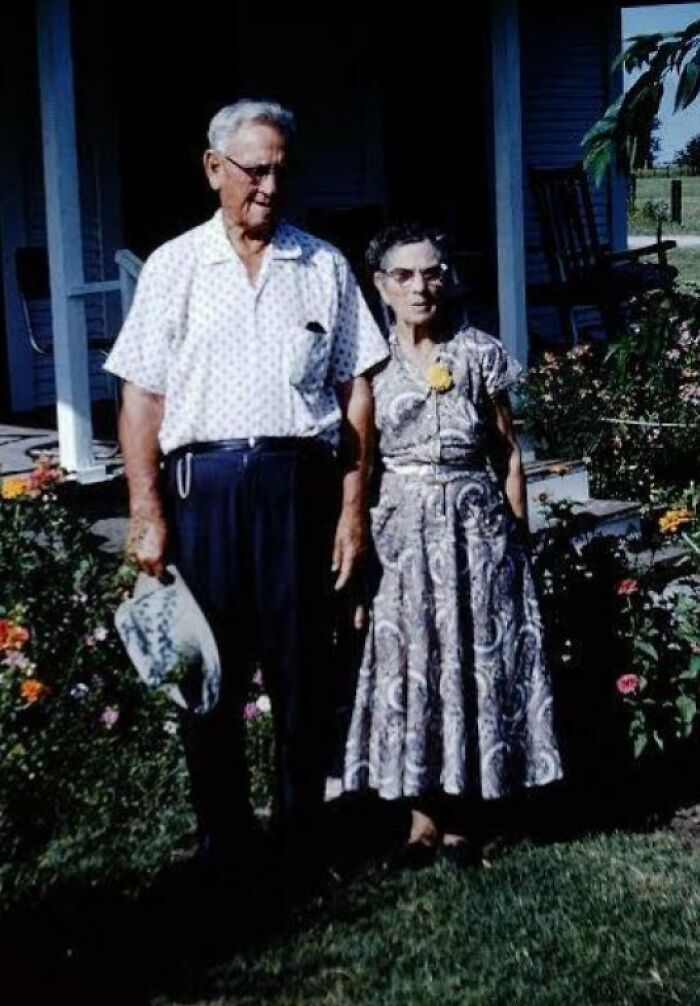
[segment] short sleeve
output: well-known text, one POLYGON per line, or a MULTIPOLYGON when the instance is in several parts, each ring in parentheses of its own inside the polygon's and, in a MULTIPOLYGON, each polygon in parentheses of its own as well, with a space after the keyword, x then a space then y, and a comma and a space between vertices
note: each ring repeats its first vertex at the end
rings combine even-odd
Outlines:
POLYGON ((491 336, 482 346, 481 355, 481 371, 487 393, 492 396, 514 384, 523 371, 521 364, 513 357, 507 351, 499 341, 491 336))
POLYGON ((165 393, 172 328, 170 305, 171 300, 164 270, 157 257, 151 256, 144 265, 138 280, 133 302, 113 347, 104 364, 104 369, 146 390, 161 394, 165 393))
POLYGON ((329 374, 331 384, 342 384, 363 373, 389 356, 387 343, 375 322, 349 265, 342 256, 337 255, 335 272, 338 285, 338 308, 334 327, 329 374))

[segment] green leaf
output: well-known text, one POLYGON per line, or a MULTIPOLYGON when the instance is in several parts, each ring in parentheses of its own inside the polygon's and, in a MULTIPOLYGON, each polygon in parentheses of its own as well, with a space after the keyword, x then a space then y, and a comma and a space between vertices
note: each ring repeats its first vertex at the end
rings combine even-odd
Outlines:
POLYGON ((636 758, 640 757, 648 745, 648 736, 645 734, 640 734, 635 737, 633 745, 633 753, 636 758))
POLYGON ((684 67, 680 77, 675 98, 674 111, 676 111, 687 108, 696 98, 700 90, 700 51, 692 59, 688 61, 684 67))
POLYGON ((644 640, 636 638, 633 643, 634 649, 639 652, 647 656, 655 662, 658 662, 659 658, 657 650, 651 644, 644 640))
POLYGON ((692 696, 686 695, 680 695, 676 700, 676 708, 680 716, 682 722, 688 733, 688 728, 692 728, 693 722, 697 713, 697 705, 696 701, 692 696))

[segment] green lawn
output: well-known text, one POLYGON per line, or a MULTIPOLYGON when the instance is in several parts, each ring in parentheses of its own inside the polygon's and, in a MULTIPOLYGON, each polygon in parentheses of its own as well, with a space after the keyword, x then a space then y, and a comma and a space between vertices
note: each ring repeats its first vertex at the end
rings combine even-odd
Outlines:
MULTIPOLYGON (((682 226, 670 221, 664 223, 663 230, 664 234, 700 234, 700 176, 687 176, 681 178, 682 188, 682 226)), ((679 280, 682 284, 693 283, 700 284, 700 247, 677 249, 669 253, 669 262, 679 268, 679 280)), ((670 178, 660 177, 637 178, 637 207, 641 208, 647 199, 664 199, 670 204, 670 178)), ((655 235, 656 225, 643 219, 640 212, 632 212, 628 218, 629 233, 655 235)))
POLYGON ((416 875, 386 877, 375 871, 347 889, 306 930, 279 935, 265 948, 236 953, 195 977, 188 967, 174 984, 175 991, 148 999, 152 1006, 417 1006, 508 1006, 525 1003, 529 1006, 640 1006, 644 1004, 696 1004, 700 1002, 700 847, 685 847, 678 838, 663 834, 641 835, 615 833, 564 844, 522 845, 512 849, 476 874, 457 874, 444 863, 416 875))
MULTIPOLYGON (((676 266, 679 270, 678 282, 684 286, 691 283, 700 285, 700 246, 698 247, 676 249, 668 253, 668 260, 670 264, 676 266)), ((700 293, 700 289, 696 292, 700 293)))
MULTIPOLYGON (((664 199, 670 206, 671 196, 671 179, 664 177, 646 177, 637 179, 637 196, 636 200, 637 212, 632 212, 629 217, 629 232, 633 234, 656 234, 656 227, 654 223, 643 219, 640 211, 646 201, 652 199, 664 199)), ((682 190, 682 225, 669 221, 663 225, 666 233, 677 233, 700 234, 700 176, 687 176, 681 178, 682 190)))
MULTIPOLYGON (((236 886, 204 895, 199 883, 191 887, 163 877, 153 888, 130 894, 98 883, 88 888, 68 886, 4 919, 0 927, 0 1001, 10 1006, 273 1006, 651 1006, 700 1006, 700 843, 697 836, 666 831, 602 831, 565 840, 567 812, 542 826, 539 810, 527 837, 490 852, 479 871, 459 872, 442 862, 417 874, 388 872, 376 858, 335 886, 329 895, 285 912, 255 889, 246 895, 236 886)), ((362 825, 351 816, 344 825, 359 828, 352 848, 363 840, 362 825)))

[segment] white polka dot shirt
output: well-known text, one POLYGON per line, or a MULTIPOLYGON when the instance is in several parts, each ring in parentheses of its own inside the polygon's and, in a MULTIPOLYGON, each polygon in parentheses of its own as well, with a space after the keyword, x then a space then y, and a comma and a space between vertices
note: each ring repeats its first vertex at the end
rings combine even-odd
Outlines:
POLYGON ((226 235, 220 209, 211 220, 158 247, 144 263, 131 309, 105 365, 106 370, 138 386, 165 396, 164 418, 160 432, 160 446, 164 453, 189 443, 252 436, 321 436, 337 444, 341 415, 335 388, 387 357, 387 345, 372 317, 346 260, 334 247, 283 221, 275 231, 254 285, 226 235))

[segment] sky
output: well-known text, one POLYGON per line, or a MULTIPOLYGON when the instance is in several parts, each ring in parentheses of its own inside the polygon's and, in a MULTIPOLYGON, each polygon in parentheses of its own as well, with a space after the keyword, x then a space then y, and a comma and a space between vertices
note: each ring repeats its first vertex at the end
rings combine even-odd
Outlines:
MULTIPOLYGON (((659 135, 661 148, 656 162, 663 163, 672 161, 676 153, 694 136, 700 134, 700 97, 684 111, 673 112, 677 79, 675 75, 669 76, 660 108, 659 116, 661 124, 659 135)), ((681 30, 695 20, 700 20, 700 3, 670 3, 661 5, 642 7, 623 7, 622 12, 622 31, 623 39, 633 35, 681 30)), ((625 90, 635 77, 625 74, 625 90)))

